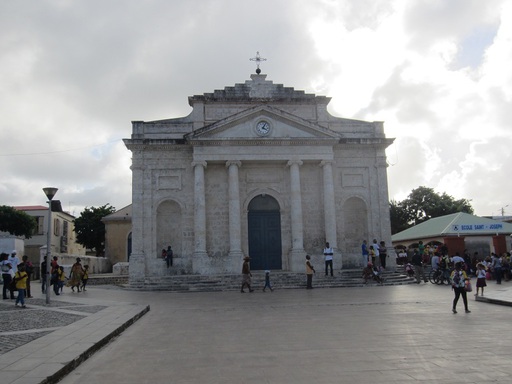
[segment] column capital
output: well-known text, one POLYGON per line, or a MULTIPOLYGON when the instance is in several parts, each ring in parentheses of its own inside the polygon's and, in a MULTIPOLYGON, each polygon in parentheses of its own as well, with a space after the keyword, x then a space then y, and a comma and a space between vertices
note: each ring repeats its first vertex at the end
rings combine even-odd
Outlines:
POLYGON ((329 165, 333 165, 335 163, 334 160, 330 159, 331 160, 322 160, 319 165, 321 167, 323 167, 329 165))
POLYGON ((292 165, 296 165, 300 166, 303 165, 303 161, 301 160, 290 160, 287 162, 287 166, 291 167, 292 165))
POLYGON ((194 167, 198 166, 202 166, 204 168, 208 167, 207 166, 207 162, 205 161, 194 161, 190 164, 194 167))
POLYGON ((238 167, 241 167, 242 164, 241 161, 237 160, 230 160, 226 161, 226 167, 228 167, 228 168, 232 165, 234 165, 238 167))

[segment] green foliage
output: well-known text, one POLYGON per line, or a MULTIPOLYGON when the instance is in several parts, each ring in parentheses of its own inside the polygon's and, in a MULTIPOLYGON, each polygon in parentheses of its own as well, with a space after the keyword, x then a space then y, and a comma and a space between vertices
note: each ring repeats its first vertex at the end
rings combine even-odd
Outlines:
POLYGON ((19 236, 23 236, 27 239, 31 237, 36 227, 37 223, 35 218, 29 215, 24 212, 20 211, 8 206, 2 205, 0 208, 0 231, 7 232, 12 235, 19 236))
POLYGON ((461 212, 472 214, 474 211, 469 200, 465 199, 456 200, 451 196, 444 193, 440 195, 431 188, 421 186, 411 191, 407 199, 400 202, 390 201, 390 213, 392 234, 400 232, 408 228, 435 217, 438 217, 454 213, 461 212))
POLYGON ((101 219, 106 216, 115 212, 115 208, 111 206, 108 203, 100 207, 86 207, 79 217, 74 220, 74 231, 76 234, 76 241, 86 248, 95 250, 97 256, 104 256, 105 232, 105 226, 101 219))

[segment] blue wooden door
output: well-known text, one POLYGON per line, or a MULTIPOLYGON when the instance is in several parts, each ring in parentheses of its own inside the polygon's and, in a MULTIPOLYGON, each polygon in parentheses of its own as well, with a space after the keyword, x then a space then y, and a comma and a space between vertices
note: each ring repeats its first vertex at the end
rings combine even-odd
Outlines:
POLYGON ((281 232, 280 217, 280 211, 248 211, 248 225, 249 255, 251 259, 250 265, 252 270, 280 270, 282 267, 281 232))

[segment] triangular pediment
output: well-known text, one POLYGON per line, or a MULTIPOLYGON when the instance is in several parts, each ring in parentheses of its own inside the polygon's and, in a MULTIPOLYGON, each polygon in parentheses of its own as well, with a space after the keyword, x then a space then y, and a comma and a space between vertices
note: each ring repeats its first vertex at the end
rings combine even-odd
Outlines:
POLYGON ((340 134, 320 125, 279 109, 266 105, 259 105, 235 114, 187 134, 185 138, 189 141, 205 141, 203 142, 222 140, 220 141, 261 140, 289 140, 309 142, 319 141, 325 143, 327 141, 337 142, 340 138, 340 134))

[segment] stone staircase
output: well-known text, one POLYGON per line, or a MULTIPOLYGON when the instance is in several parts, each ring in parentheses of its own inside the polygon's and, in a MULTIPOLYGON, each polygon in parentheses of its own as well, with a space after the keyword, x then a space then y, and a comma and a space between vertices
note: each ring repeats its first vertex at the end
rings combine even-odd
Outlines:
MULTIPOLYGON (((145 280, 144 284, 137 285, 133 284, 124 285, 126 289, 156 291, 195 292, 234 291, 239 291, 241 284, 241 275, 225 274, 220 274, 216 275, 177 275, 157 277, 145 280)), ((375 281, 370 281, 366 285, 361 276, 361 269, 355 270, 344 270, 336 272, 334 277, 324 276, 323 273, 317 273, 313 279, 313 288, 327 288, 358 287, 378 285, 375 281)), ((302 289, 306 287, 306 278, 304 273, 280 272, 271 272, 271 285, 276 289, 302 289)), ((384 281, 384 285, 402 285, 415 283, 414 279, 407 276, 401 271, 387 271, 382 274, 384 281)), ((265 276, 264 271, 256 271, 252 273, 252 288, 259 290, 263 289, 265 276)))

